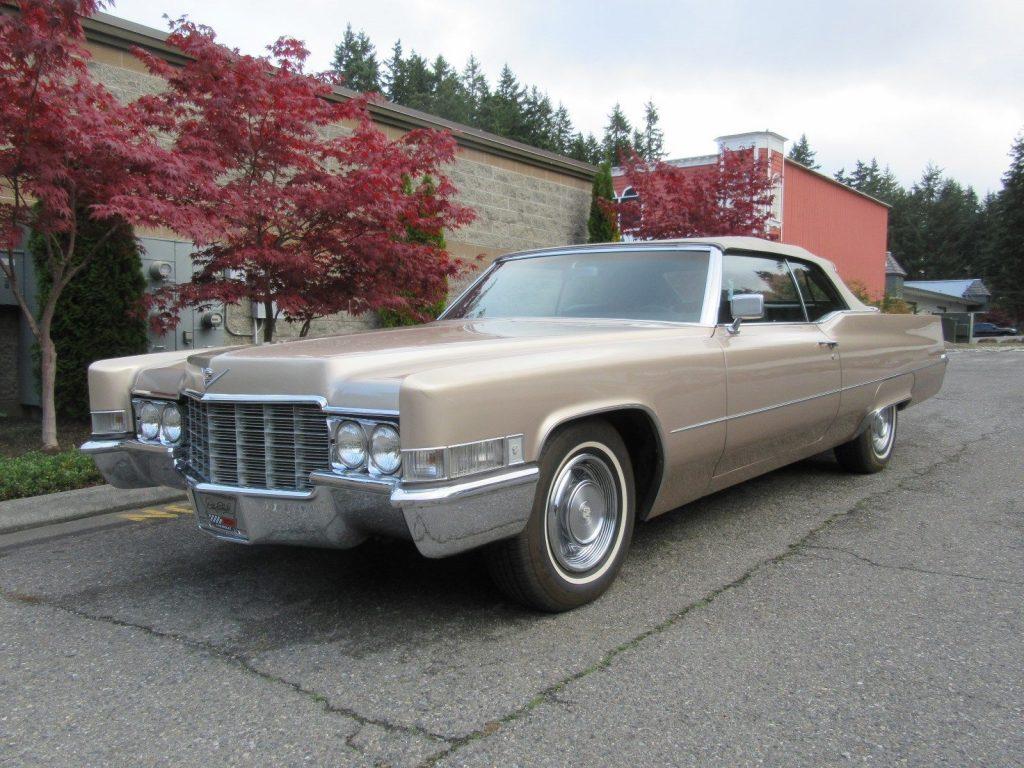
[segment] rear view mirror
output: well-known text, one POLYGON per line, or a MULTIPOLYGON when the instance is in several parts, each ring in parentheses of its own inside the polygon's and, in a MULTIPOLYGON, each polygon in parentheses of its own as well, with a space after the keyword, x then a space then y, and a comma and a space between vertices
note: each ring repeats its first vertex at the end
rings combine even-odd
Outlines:
POLYGON ((727 327, 731 333, 738 333, 741 321, 761 320, 764 316, 764 298, 762 294, 754 293, 734 294, 730 300, 730 312, 734 322, 727 327))

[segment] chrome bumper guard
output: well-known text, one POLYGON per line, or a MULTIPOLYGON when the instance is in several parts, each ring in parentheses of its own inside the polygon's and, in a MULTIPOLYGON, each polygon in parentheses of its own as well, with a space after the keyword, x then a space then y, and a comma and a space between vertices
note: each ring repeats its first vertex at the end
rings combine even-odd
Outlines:
POLYGON ((92 456, 107 482, 119 488, 162 486, 186 488, 200 528, 222 540, 254 544, 285 544, 339 548, 354 546, 373 534, 412 539, 423 556, 435 558, 448 556, 520 533, 526 525, 532 509, 538 476, 537 465, 519 465, 483 476, 439 484, 404 484, 394 478, 389 480, 316 471, 311 474, 312 491, 281 491, 217 485, 186 476, 181 455, 168 446, 144 444, 132 438, 88 441, 80 449, 92 456))

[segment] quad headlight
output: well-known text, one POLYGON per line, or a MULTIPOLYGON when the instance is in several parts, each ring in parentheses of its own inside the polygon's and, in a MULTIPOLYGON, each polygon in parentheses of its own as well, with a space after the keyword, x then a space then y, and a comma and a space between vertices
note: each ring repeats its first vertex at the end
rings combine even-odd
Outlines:
POLYGON ((336 468, 343 468, 353 470, 363 467, 366 463, 367 451, 367 438, 362 426, 357 421, 342 421, 337 427, 334 436, 334 442, 332 462, 336 468))
POLYGON ((138 435, 142 440, 151 441, 157 440, 159 436, 162 411, 162 407, 153 402, 146 401, 140 405, 138 420, 138 435))
POLYGON ((179 406, 176 402, 139 399, 133 401, 136 423, 136 434, 140 441, 153 443, 158 442, 168 445, 175 445, 181 442, 183 431, 183 416, 179 406))
POLYGON ((402 458, 399 429, 396 423, 366 419, 349 419, 342 417, 330 420, 331 444, 331 465, 335 471, 344 473, 361 472, 376 476, 394 476, 401 468, 402 458))
POLYGON ((170 403, 164 407, 161 418, 160 437, 163 442, 170 444, 178 443, 182 435, 182 414, 180 408, 175 403, 170 403))
POLYGON ((383 474, 391 475, 397 472, 401 466, 401 453, 399 432, 395 427, 389 424, 381 424, 373 429, 370 445, 371 450, 370 454, 373 465, 383 474))

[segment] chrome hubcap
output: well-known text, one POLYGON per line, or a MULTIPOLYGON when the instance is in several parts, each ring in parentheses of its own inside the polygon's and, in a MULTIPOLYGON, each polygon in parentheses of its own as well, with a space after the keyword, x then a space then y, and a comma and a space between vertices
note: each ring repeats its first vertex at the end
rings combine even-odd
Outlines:
POLYGON ((874 414, 871 421, 871 434, 872 448, 875 454, 880 457, 886 456, 890 450, 894 435, 895 407, 891 406, 874 414))
POLYGON ((588 571, 601 562, 611 547, 615 537, 619 516, 619 493, 612 470, 604 459, 593 453, 585 452, 574 457, 562 467, 551 486, 547 501, 547 524, 549 547, 557 563, 566 570, 576 573, 588 571))

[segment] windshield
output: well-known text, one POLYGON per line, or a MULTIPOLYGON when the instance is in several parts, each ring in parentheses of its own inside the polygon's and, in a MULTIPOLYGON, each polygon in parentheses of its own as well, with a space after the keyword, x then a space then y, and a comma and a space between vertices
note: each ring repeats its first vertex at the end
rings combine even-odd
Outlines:
POLYGON ((512 259, 501 263, 446 313, 445 318, 569 317, 576 318, 605 318, 700 323, 708 271, 709 253, 705 251, 636 251, 582 253, 512 259))

